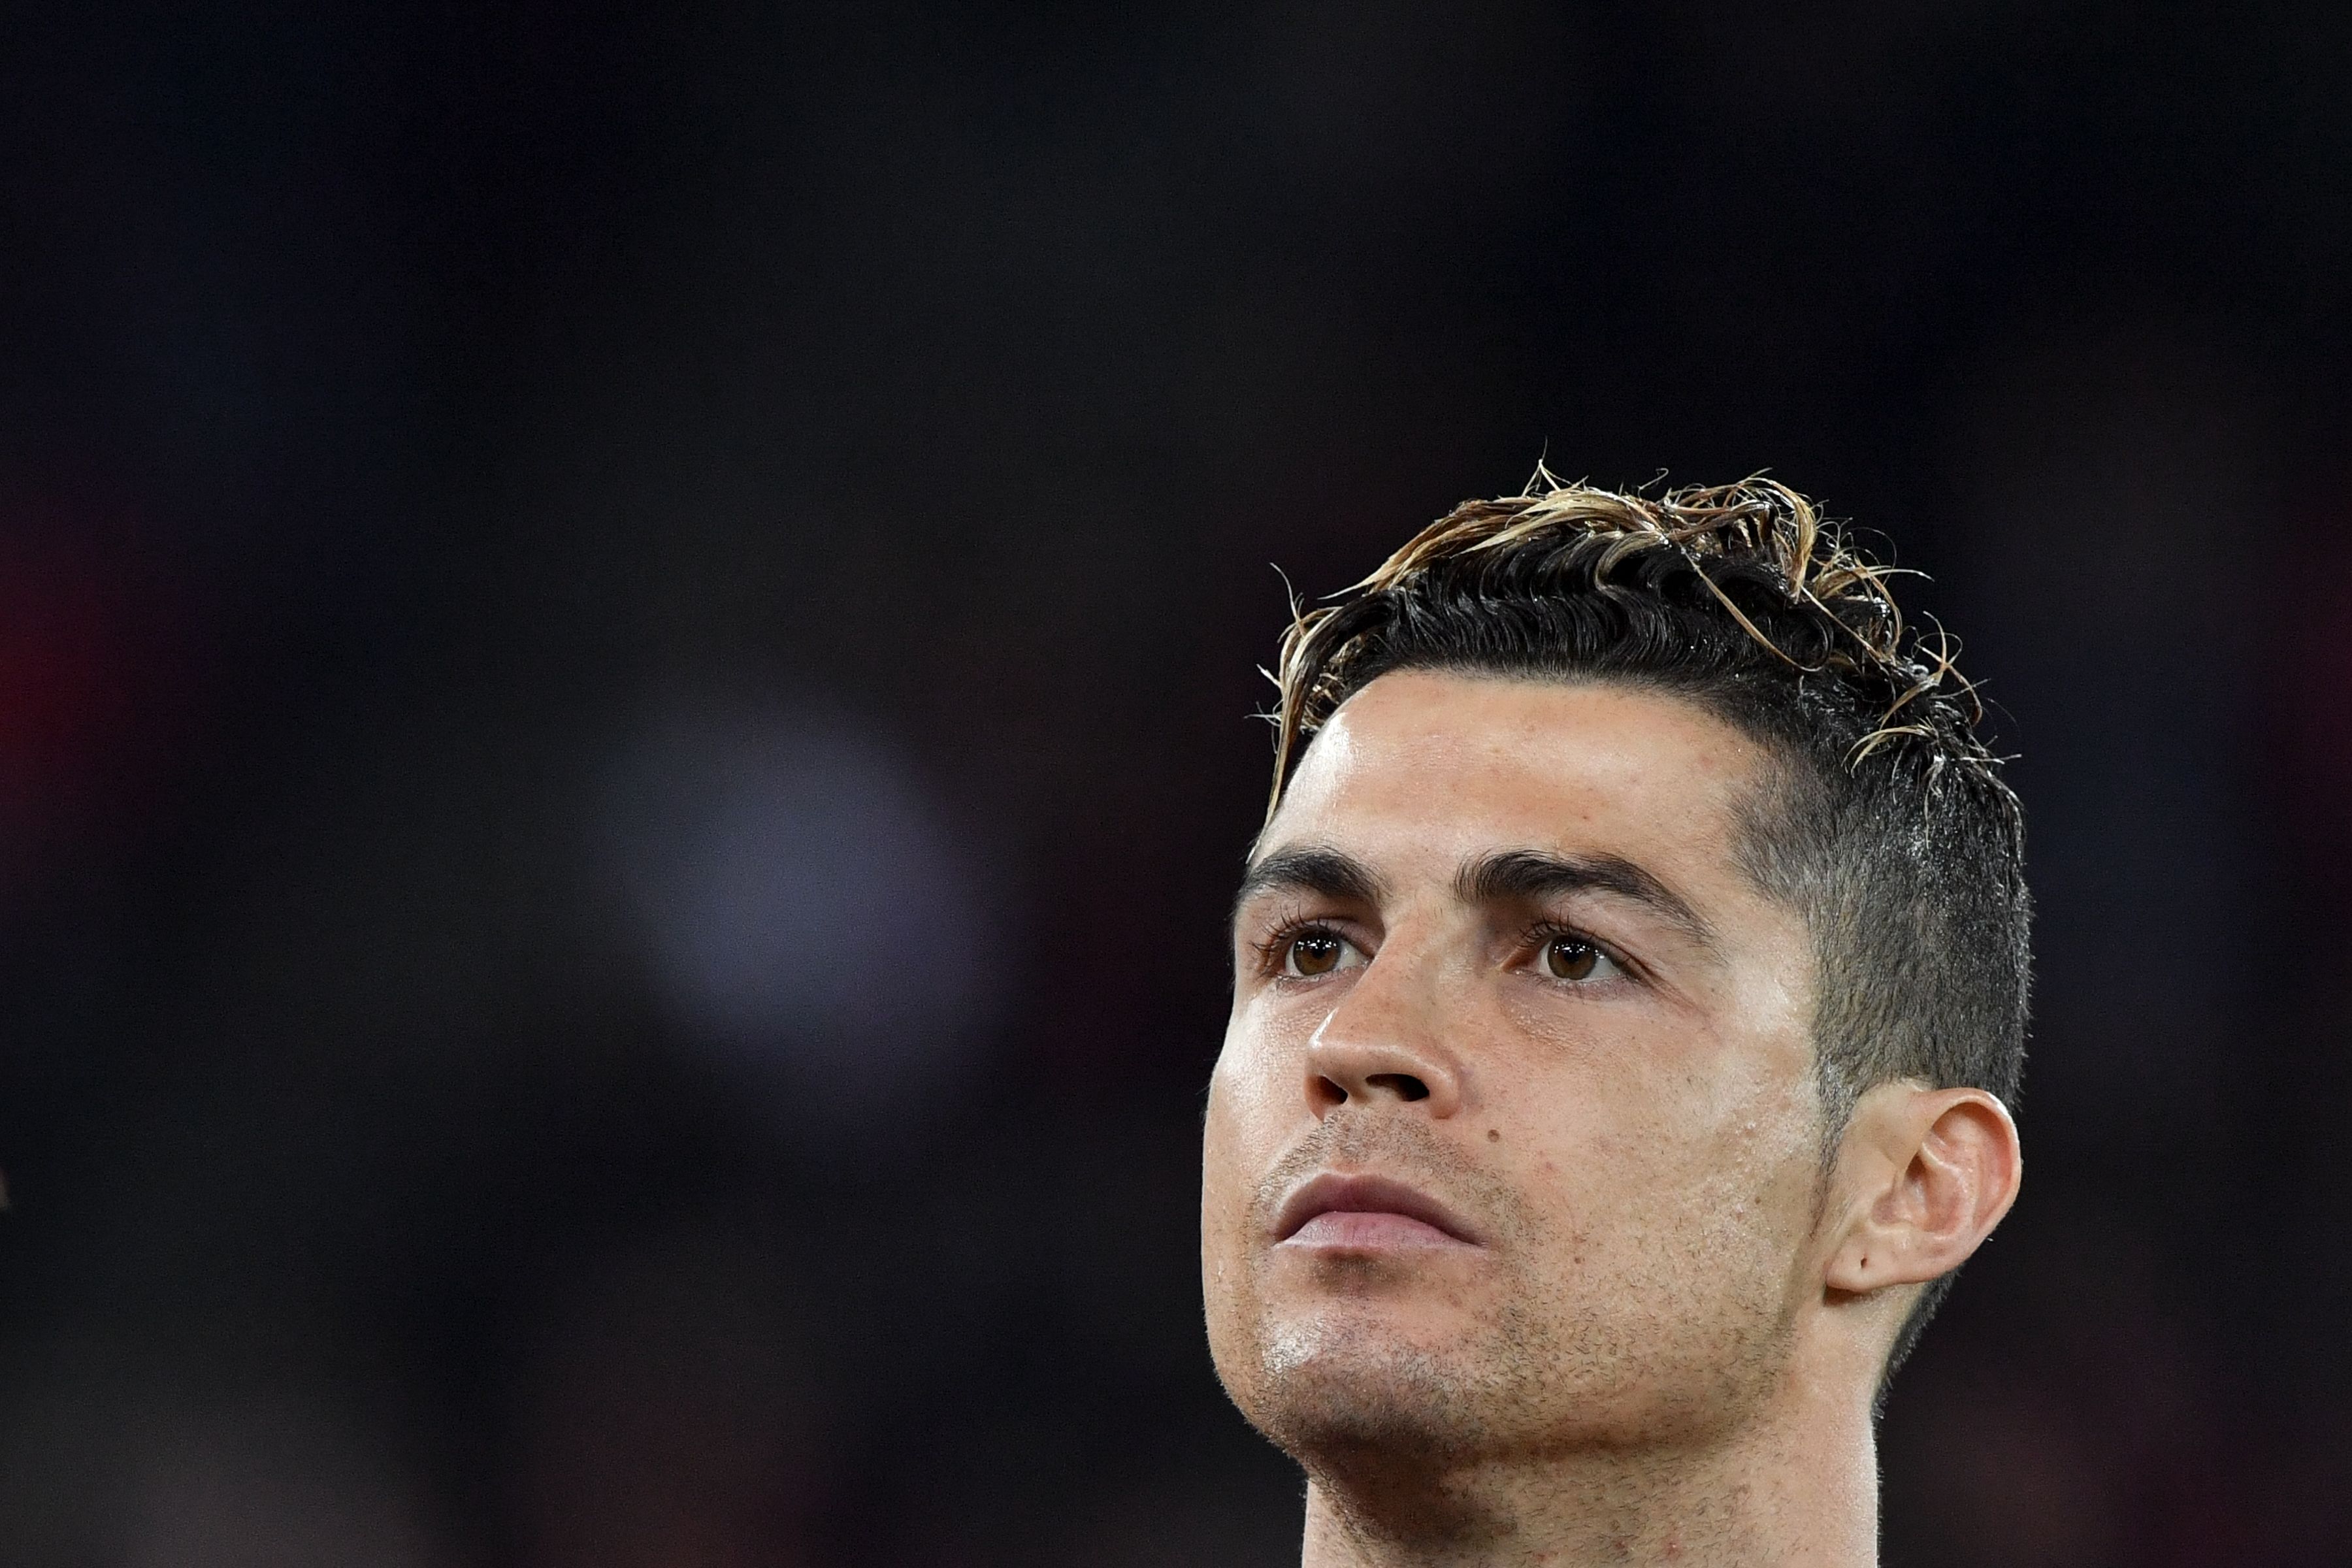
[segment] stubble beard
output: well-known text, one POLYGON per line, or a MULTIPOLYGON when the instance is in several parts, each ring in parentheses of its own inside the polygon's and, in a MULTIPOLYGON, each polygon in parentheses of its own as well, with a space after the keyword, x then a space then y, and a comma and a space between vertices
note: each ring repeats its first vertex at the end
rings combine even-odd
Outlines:
POLYGON ((1313 1321, 1276 1324, 1258 1348, 1255 1382, 1243 1406, 1255 1426, 1311 1473, 1402 1464, 1432 1472, 1486 1459, 1539 1436, 1546 1369, 1558 1366, 1522 1312, 1510 1311, 1454 1344, 1435 1348, 1405 1342, 1369 1314, 1323 1314, 1313 1321))
POLYGON ((1294 1315, 1276 1310, 1267 1297, 1265 1253, 1252 1253, 1231 1322, 1242 1342, 1216 1345, 1218 1370, 1236 1405, 1261 1432, 1326 1485, 1408 1475, 1425 1479, 1491 1466, 1546 1462, 1583 1448, 1624 1454, 1701 1445, 1739 1421, 1782 1375, 1791 1353, 1792 1317, 1769 1304, 1775 1285, 1764 1250, 1725 1256, 1720 1235, 1704 1238, 1707 1256, 1652 1257, 1625 1278, 1557 1282, 1532 1274, 1530 1258, 1598 1256, 1583 1236, 1551 1237, 1519 1193, 1408 1123, 1377 1129, 1327 1126, 1268 1174, 1249 1219, 1259 1231, 1294 1181, 1333 1162, 1362 1163, 1429 1185, 1474 1216, 1484 1229, 1496 1278, 1444 1341, 1417 1343, 1398 1327, 1401 1298, 1429 1288, 1410 1276, 1425 1265, 1412 1258, 1320 1259, 1318 1289, 1294 1315), (1712 1310, 1695 1318, 1675 1298, 1713 1273, 1712 1310), (1721 1289, 1722 1268, 1754 1276, 1721 1289))
MULTIPOLYGON (((1417 1343, 1396 1330, 1397 1298, 1425 1288, 1412 1277, 1427 1264, 1414 1258, 1335 1257, 1315 1261, 1318 1286, 1301 1316, 1284 1316, 1271 1307, 1265 1277, 1270 1258, 1253 1251, 1232 1319, 1244 1342, 1218 1348, 1218 1370, 1236 1405, 1259 1430, 1314 1475, 1328 1467, 1370 1461, 1440 1467, 1468 1460, 1507 1442, 1540 1408, 1568 1350, 1543 1312, 1537 1283, 1512 1275, 1467 1331, 1441 1343, 1417 1343)), ((1331 1122, 1281 1161, 1261 1184, 1248 1219, 1255 1234, 1263 1235, 1284 1194, 1307 1173, 1340 1163, 1374 1167, 1441 1194, 1476 1219, 1496 1264, 1512 1272, 1534 1235, 1536 1222, 1518 1194, 1444 1143, 1410 1125, 1331 1122)))

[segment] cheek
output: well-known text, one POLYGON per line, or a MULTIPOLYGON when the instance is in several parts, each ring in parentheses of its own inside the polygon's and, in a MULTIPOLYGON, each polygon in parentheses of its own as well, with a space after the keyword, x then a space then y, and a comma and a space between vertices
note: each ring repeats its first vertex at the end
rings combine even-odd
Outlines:
POLYGON ((1516 1048, 1492 1057, 1476 1096, 1482 1114, 1503 1132, 1501 1153, 1523 1150, 1530 1173, 1547 1184, 1604 1186, 1655 1180, 1633 1173, 1675 1159, 1701 1125, 1719 1119, 1708 1044, 1696 1040, 1686 1022, 1633 1018, 1596 1008, 1588 1013, 1555 1009, 1534 1017, 1512 1017, 1502 1037, 1518 1042, 1516 1048))
POLYGON ((1675 1009, 1661 1002, 1587 1010, 1534 1007, 1510 1017, 1508 1033, 1525 1043, 1513 1067, 1511 1092, 1549 1108, 1549 1120, 1573 1129, 1587 1147, 1608 1157, 1638 1163, 1663 1159, 1701 1164, 1761 1134, 1767 1142, 1811 1102, 1811 1050, 1800 1021, 1786 1016, 1785 998, 1776 993, 1743 1014, 1726 997, 1722 1010, 1675 1009))
POLYGON ((1674 1041, 1623 1037, 1583 1044, 1564 1064, 1495 1104, 1485 1122, 1501 1136, 1486 1146, 1517 1170, 1538 1213, 1563 1216, 1557 1242, 1576 1256, 1553 1261, 1573 1268, 1653 1251, 1696 1252, 1767 1235, 1779 1244, 1809 1223, 1817 1130, 1810 1081, 1791 1085, 1777 1061, 1738 1071, 1727 1048, 1695 1049, 1686 1031, 1674 1041), (1545 1109, 1538 1116, 1507 1111, 1511 1100, 1545 1109))
POLYGON ((1235 1008, 1211 1083, 1210 1119, 1230 1129, 1232 1137, 1242 1142, 1265 1142, 1280 1137, 1307 1110, 1303 1087, 1306 1054, 1313 1033, 1328 1009, 1277 1004, 1285 999, 1258 997, 1235 1008))
POLYGON ((1800 1126, 1785 1104, 1760 1103, 1730 1121, 1696 1130, 1674 1143, 1661 1141, 1643 1165, 1627 1164, 1622 1179, 1648 1183, 1646 1190, 1620 1189, 1627 1217, 1626 1233, 1639 1243, 1639 1257, 1620 1259, 1622 1267, 1655 1280, 1695 1324, 1726 1325, 1785 1312, 1784 1291, 1799 1269, 1812 1223, 1813 1177, 1819 1167, 1809 1126, 1800 1126))
POLYGON ((1200 1243, 1202 1299, 1213 1362, 1228 1383, 1245 1376, 1252 1359, 1246 1350, 1258 1312, 1250 1272, 1249 1231, 1255 1185, 1268 1160, 1262 1131, 1265 1097, 1247 1056, 1230 1039, 1212 1079, 1203 1125, 1200 1243))
POLYGON ((1212 1079, 1203 1125, 1202 1169, 1202 1225, 1204 1242, 1228 1226, 1230 1215, 1242 1185, 1237 1169, 1245 1140, 1238 1124, 1231 1078, 1222 1062, 1212 1079))
POLYGON ((1202 1158, 1202 1229, 1204 1245, 1238 1245, 1256 1184, 1275 1154, 1283 1123, 1276 1085, 1279 1068, 1254 1035, 1244 1032, 1237 1017, 1212 1076, 1203 1126, 1202 1158))

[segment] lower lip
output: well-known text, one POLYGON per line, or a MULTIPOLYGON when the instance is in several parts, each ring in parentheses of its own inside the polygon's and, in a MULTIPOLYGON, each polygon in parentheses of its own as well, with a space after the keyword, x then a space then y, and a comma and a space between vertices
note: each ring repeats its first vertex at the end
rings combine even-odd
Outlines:
POLYGON ((1334 1212, 1316 1215, 1281 1245, 1318 1249, 1371 1251, 1465 1247, 1466 1243, 1419 1219, 1391 1212, 1334 1212))

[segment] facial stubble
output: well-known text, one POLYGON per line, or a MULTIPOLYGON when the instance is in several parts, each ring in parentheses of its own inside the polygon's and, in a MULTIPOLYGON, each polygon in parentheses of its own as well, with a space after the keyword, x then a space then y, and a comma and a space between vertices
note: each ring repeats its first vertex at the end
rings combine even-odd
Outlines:
POLYGON ((1251 1237, 1268 1236, 1275 1210, 1297 1183, 1320 1169, 1375 1169, 1429 1192, 1475 1221, 1485 1247, 1475 1266, 1486 1279, 1449 1288, 1434 1281, 1428 1254, 1335 1255, 1312 1258, 1309 1288, 1274 1298, 1270 1247, 1244 1245, 1238 1281, 1212 1335, 1220 1376, 1244 1415, 1310 1472, 1402 1466, 1427 1472, 1516 1459, 1540 1460, 1574 1448, 1699 1441, 1761 1396, 1788 1359, 1792 1315, 1785 1292, 1786 1239, 1763 1238, 1736 1217, 1759 1212, 1725 1192, 1709 1226, 1673 1225, 1605 1257, 1575 1216, 1542 1213, 1515 1184, 1416 1119, 1334 1116, 1286 1154, 1258 1185, 1244 1221, 1251 1237), (1417 1338, 1398 1322, 1416 1294, 1454 1322, 1442 1336, 1417 1338), (1569 1279, 1548 1277, 1542 1262, 1566 1258, 1569 1279))

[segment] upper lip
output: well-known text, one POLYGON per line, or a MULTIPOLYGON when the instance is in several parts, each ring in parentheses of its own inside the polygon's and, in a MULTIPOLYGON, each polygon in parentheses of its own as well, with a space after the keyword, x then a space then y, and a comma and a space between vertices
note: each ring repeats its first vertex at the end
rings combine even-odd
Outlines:
POLYGON ((1394 1213, 1423 1222, 1460 1241, 1473 1245, 1481 1244, 1476 1233, 1442 1203, 1402 1183, 1378 1175, 1324 1173, 1295 1187, 1283 1203, 1275 1219, 1275 1238, 1278 1242, 1289 1239, 1313 1218, 1332 1212, 1394 1213))

